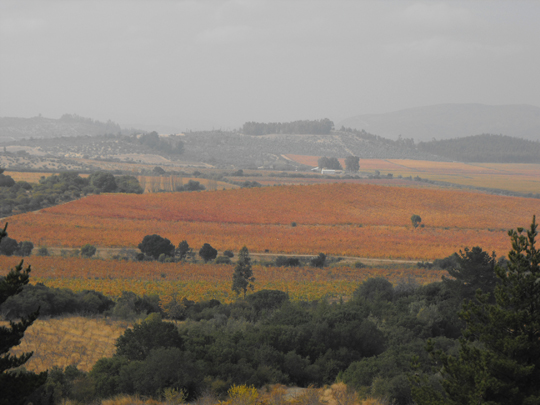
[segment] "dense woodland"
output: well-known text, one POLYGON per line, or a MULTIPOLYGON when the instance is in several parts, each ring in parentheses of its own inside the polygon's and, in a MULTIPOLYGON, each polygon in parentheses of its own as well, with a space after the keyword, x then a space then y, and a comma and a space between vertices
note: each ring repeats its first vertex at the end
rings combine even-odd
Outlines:
POLYGON ((332 121, 327 118, 319 120, 303 120, 284 123, 268 123, 246 122, 242 128, 242 133, 248 135, 286 134, 315 134, 319 135, 330 134, 331 130, 334 129, 334 125, 332 121))
POLYGON ((416 146, 419 150, 441 156, 452 160, 466 162, 516 163, 540 163, 540 142, 527 140, 503 135, 483 134, 474 136, 445 140, 425 142, 421 142, 416 146))

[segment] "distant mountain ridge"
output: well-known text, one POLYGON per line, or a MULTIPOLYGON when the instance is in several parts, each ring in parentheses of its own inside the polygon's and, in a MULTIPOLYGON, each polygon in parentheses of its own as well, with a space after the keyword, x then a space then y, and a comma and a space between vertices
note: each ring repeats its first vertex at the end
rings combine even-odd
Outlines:
POLYGON ((64 114, 61 118, 57 119, 46 118, 41 116, 29 118, 0 117, 0 141, 13 141, 25 138, 45 138, 64 137, 87 136, 95 136, 107 134, 115 134, 125 132, 119 125, 111 121, 102 122, 88 118, 81 117, 75 114, 64 114))
POLYGON ((540 140, 540 107, 529 105, 495 105, 473 104, 440 104, 429 106, 411 108, 383 114, 363 114, 348 118, 337 123, 336 128, 343 126, 349 128, 363 129, 370 133, 395 139, 400 135, 404 138, 412 138, 416 141, 425 141, 465 137, 481 134, 499 134, 532 140, 540 140))

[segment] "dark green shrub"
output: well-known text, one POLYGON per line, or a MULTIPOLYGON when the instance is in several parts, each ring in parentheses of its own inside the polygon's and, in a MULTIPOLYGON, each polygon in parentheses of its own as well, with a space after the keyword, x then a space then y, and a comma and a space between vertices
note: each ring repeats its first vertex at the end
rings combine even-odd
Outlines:
POLYGON ((173 347, 178 348, 182 348, 182 339, 175 325, 168 322, 163 322, 159 314, 152 314, 143 321, 137 324, 131 329, 127 329, 122 336, 119 337, 115 345, 117 346, 116 356, 123 356, 131 361, 140 360, 145 360, 152 349, 173 347))
POLYGON ((281 256, 277 256, 275 260, 275 265, 278 267, 297 267, 301 264, 299 259, 297 258, 281 256))
POLYGON ((81 257, 88 258, 94 256, 97 250, 93 245, 87 244, 81 248, 81 257))
POLYGON ((323 253, 318 253, 320 254, 316 257, 310 260, 310 265, 314 267, 318 267, 321 268, 325 266, 326 262, 326 255, 323 253))
POLYGON ((355 298, 362 298, 368 301, 375 301, 381 299, 387 301, 391 301, 393 297, 394 291, 392 284, 386 279, 381 277, 375 278, 369 278, 362 283, 355 291, 353 294, 355 298))
POLYGON ((225 256, 219 256, 215 259, 215 263, 218 264, 231 264, 231 261, 229 257, 225 256))
POLYGON ((17 254, 24 257, 29 256, 30 256, 34 247, 33 243, 29 241, 24 241, 20 243, 16 253, 17 254))
POLYGON ((38 249, 37 256, 49 256, 49 253, 47 248, 43 246, 38 249))
POLYGON ((199 255, 204 261, 206 263, 211 260, 215 259, 217 255, 217 250, 213 248, 210 244, 206 243, 205 243, 199 251, 199 255))
POLYGON ((143 240, 138 246, 138 247, 144 254, 152 257, 157 260, 162 253, 168 256, 174 256, 175 248, 169 239, 160 236, 155 234, 153 235, 146 235, 143 240))

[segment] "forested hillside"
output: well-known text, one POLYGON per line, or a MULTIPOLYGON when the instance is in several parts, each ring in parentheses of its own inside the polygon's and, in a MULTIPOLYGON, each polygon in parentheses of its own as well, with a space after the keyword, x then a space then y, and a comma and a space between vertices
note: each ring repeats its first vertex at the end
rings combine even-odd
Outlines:
POLYGON ((283 123, 268 123, 246 122, 242 128, 242 132, 247 135, 285 134, 329 134, 334 127, 334 123, 327 118, 319 120, 306 120, 283 123))
POLYGON ((488 105, 472 104, 442 104, 410 108, 382 114, 363 114, 345 119, 337 123, 336 127, 343 126, 361 129, 386 137, 395 139, 399 136, 406 138, 413 138, 417 141, 425 141, 433 139, 450 139, 458 137, 472 136, 476 134, 487 133, 501 134, 533 140, 540 140, 540 108, 532 105, 488 105))
POLYGON ((108 134, 116 134, 120 132, 129 133, 133 131, 125 131, 116 123, 110 120, 103 122, 79 116, 75 114, 64 114, 61 118, 57 119, 47 118, 41 116, 29 118, 0 117, 0 141, 11 141, 29 137, 38 138, 69 137, 82 136, 92 136, 108 134))
POLYGON ((521 139, 503 135, 482 134, 462 138, 425 142, 420 142, 416 147, 421 151, 437 155, 453 160, 465 162, 517 163, 540 163, 540 142, 521 139))

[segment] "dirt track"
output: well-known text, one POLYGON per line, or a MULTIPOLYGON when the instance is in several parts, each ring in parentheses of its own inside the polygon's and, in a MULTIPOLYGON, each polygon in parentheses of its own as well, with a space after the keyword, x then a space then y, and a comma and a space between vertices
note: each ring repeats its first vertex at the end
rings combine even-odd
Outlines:
MULTIPOLYGON (((363 263, 375 265, 380 264, 407 264, 412 265, 417 263, 417 260, 390 259, 372 258, 348 256, 331 256, 341 258, 342 262, 353 263, 359 261, 363 263)), ((264 253, 250 253, 250 257, 255 260, 262 260, 260 259, 272 260, 279 256, 305 258, 312 258, 316 256, 316 254, 309 255, 303 254, 264 253)), ((133 248, 104 248, 98 247, 95 257, 106 259, 110 259, 117 255, 121 254, 122 250, 132 250, 139 253, 139 249, 133 248)), ((73 248, 53 247, 47 247, 50 255, 58 256, 62 255, 63 250, 68 257, 71 252, 78 250, 73 248)), ((239 252, 232 252, 236 255, 231 260, 235 262, 239 252)), ((34 248, 33 254, 37 254, 37 248, 34 248)), ((217 252, 220 255, 224 252, 217 252)))

